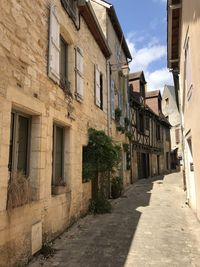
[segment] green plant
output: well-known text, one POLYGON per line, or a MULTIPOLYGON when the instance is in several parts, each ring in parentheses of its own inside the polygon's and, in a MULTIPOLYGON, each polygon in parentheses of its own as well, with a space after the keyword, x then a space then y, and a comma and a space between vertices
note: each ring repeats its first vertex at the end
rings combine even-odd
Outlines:
POLYGON ((132 140, 133 136, 131 132, 129 131, 128 130, 125 134, 127 138, 128 137, 129 140, 132 140))
POLYGON ((111 182, 111 194, 113 198, 119 198, 117 197, 121 196, 123 188, 123 178, 118 176, 115 177, 114 176, 111 182))
POLYGON ((130 124, 130 122, 129 118, 125 117, 124 120, 125 126, 127 129, 130 124))
POLYGON ((129 151, 129 144, 124 143, 123 146, 124 151, 127 152, 129 151))
POLYGON ((122 114, 122 110, 118 108, 116 108, 115 111, 115 118, 116 122, 119 122, 120 120, 120 118, 122 114))
POLYGON ((91 199, 89 209, 90 212, 96 214, 110 213, 112 209, 111 203, 108 200, 103 194, 99 193, 95 198, 91 199))
POLYGON ((93 186, 95 183, 95 189, 93 192, 96 196, 99 192, 104 193, 109 185, 110 175, 117 167, 120 161, 119 150, 120 152, 120 147, 113 142, 112 138, 106 135, 104 131, 100 131, 90 128, 88 131, 89 138, 88 143, 84 150, 83 172, 83 176, 84 180, 87 179, 93 179, 93 186))
POLYGON ((119 132, 124 133, 125 133, 125 128, 121 126, 117 126, 116 128, 119 132))

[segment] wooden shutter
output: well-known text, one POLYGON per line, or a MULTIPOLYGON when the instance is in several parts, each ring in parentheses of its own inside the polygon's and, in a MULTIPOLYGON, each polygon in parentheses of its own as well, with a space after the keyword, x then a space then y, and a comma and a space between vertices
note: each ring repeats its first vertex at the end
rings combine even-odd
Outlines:
POLYGON ((51 6, 50 9, 50 20, 49 39, 49 56, 48 73, 49 77, 55 81, 55 82, 59 83, 59 78, 60 80, 59 73, 59 68, 60 62, 59 64, 60 52, 60 27, 58 19, 56 13, 55 6, 51 6))
POLYGON ((114 82, 115 81, 111 80, 110 95, 110 103, 111 107, 110 105, 111 111, 111 118, 114 119, 115 119, 115 94, 114 89, 115 87, 114 82))
POLYGON ((101 98, 100 94, 101 96, 100 89, 100 70, 99 72, 98 67, 99 66, 95 65, 95 102, 98 107, 101 107, 101 98))
POLYGON ((83 100, 84 92, 83 74, 83 54, 80 48, 77 47, 76 50, 76 89, 77 99, 79 100, 83 100))

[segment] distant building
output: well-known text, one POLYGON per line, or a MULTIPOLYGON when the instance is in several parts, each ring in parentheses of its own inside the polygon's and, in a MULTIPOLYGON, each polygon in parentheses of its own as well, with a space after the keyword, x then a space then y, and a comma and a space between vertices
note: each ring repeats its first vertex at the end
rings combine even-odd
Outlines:
POLYGON ((183 140, 185 177, 187 192, 187 196, 189 204, 200 220, 200 137, 200 125, 199 121, 200 109, 200 75, 199 77, 200 69, 200 54, 199 50, 200 36, 200 0, 194 0, 190 1, 186 0, 168 0, 167 4, 168 20, 168 67, 172 73, 174 78, 175 94, 179 96, 178 100, 180 103, 181 109, 180 107, 183 125, 183 140))
POLYGON ((170 171, 170 125, 168 121, 162 113, 161 104, 161 96, 159 90, 151 92, 146 92, 146 83, 143 71, 129 74, 130 96, 130 103, 132 142, 132 174, 133 180, 163 174, 170 171))
POLYGON ((128 79, 129 69, 128 64, 132 58, 122 30, 120 25, 115 11, 114 6, 106 1, 98 0, 92 0, 91 4, 94 10, 96 16, 111 50, 111 56, 107 63, 109 68, 108 73, 107 79, 109 88, 109 104, 108 111, 109 115, 108 120, 109 135, 121 146, 121 154, 122 162, 119 174, 123 179, 124 186, 129 185, 132 181, 131 182, 130 163, 130 152, 123 148, 129 146, 129 140, 127 136, 126 137, 125 122, 129 117, 128 92, 128 79), (117 119, 116 112, 119 111, 121 115, 119 120, 117 119))
POLYGON ((174 169, 179 169, 180 165, 182 165, 182 143, 181 124, 180 113, 177 105, 176 96, 174 88, 174 86, 166 85, 165 85, 162 98, 162 110, 164 115, 168 120, 171 125, 170 133, 171 139, 171 168, 174 169))

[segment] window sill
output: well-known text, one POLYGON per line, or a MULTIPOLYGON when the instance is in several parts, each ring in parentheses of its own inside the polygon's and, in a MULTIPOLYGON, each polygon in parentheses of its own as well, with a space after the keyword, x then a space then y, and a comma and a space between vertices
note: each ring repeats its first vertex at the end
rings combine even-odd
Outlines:
POLYGON ((52 186, 52 195, 59 195, 63 194, 68 193, 70 192, 69 188, 66 186, 52 186))

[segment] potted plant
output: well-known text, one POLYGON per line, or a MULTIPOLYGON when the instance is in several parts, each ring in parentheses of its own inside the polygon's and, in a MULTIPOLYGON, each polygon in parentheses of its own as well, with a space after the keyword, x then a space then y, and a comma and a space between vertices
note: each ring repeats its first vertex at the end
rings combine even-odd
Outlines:
POLYGON ((115 198, 113 199, 120 197, 122 193, 123 187, 123 181, 122 177, 116 176, 117 177, 113 177, 111 181, 111 194, 112 198, 115 198))

